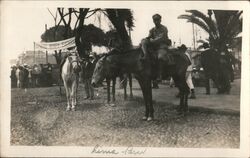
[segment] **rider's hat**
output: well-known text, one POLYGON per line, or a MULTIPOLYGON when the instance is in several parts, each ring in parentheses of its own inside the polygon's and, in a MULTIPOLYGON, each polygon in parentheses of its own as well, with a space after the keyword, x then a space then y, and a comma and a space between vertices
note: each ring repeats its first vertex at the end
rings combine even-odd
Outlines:
POLYGON ((186 45, 182 44, 182 45, 178 47, 178 49, 183 50, 187 50, 187 49, 186 45))
POLYGON ((154 19, 161 19, 161 15, 159 14, 155 14, 151 17, 154 19))

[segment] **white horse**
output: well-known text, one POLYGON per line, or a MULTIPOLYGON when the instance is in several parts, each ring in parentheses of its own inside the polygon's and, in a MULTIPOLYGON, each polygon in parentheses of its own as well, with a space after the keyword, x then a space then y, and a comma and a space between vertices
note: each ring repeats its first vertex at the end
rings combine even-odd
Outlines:
POLYGON ((69 111, 70 110, 75 111, 75 107, 77 103, 77 91, 79 80, 80 65, 80 59, 77 53, 71 53, 71 54, 67 56, 65 60, 62 64, 61 76, 63 80, 64 86, 66 91, 67 103, 67 109, 65 110, 69 111))

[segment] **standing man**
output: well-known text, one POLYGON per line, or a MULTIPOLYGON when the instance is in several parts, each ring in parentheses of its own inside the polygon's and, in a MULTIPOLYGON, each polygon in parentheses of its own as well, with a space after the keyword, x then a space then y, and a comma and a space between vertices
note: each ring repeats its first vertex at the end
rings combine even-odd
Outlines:
MULTIPOLYGON (((191 64, 190 64, 187 69, 186 74, 186 82, 189 88, 190 88, 191 94, 190 99, 194 99, 196 98, 195 93, 194 86, 192 80, 192 64, 191 64)), ((183 51, 190 61, 190 63, 192 63, 191 57, 187 50, 187 47, 183 44, 179 47, 178 48, 182 51, 183 51)))
POLYGON ((11 68, 11 77, 10 75, 11 81, 11 88, 16 88, 17 86, 17 81, 16 72, 17 68, 14 64, 11 68))
POLYGON ((94 89, 92 85, 91 84, 91 80, 95 66, 94 62, 96 61, 95 57, 90 56, 90 57, 85 59, 82 73, 83 79, 85 87, 85 91, 86 95, 84 98, 84 99, 88 99, 93 100, 94 98, 94 89))
POLYGON ((24 86, 25 90, 27 88, 29 88, 29 76, 28 78, 29 74, 29 70, 27 69, 29 69, 27 64, 24 64, 23 68, 24 76, 24 86))

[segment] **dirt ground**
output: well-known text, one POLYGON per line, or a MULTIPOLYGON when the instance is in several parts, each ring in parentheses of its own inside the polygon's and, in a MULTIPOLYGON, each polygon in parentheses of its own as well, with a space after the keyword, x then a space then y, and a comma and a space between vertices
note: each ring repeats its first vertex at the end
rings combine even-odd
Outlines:
POLYGON ((84 94, 84 88, 81 83, 78 94, 78 106, 75 112, 70 111, 66 113, 66 99, 64 95, 60 96, 59 87, 39 88, 34 88, 28 89, 26 93, 21 89, 11 89, 11 145, 26 145, 30 146, 34 145, 59 146, 93 146, 97 145, 114 146, 176 147, 207 148, 239 148, 240 140, 240 124, 239 103, 240 94, 238 82, 233 83, 231 95, 214 95, 215 90, 213 88, 211 96, 206 96, 204 88, 197 88, 197 100, 189 100, 190 108, 190 113, 186 116, 179 116, 175 109, 179 101, 173 96, 177 92, 175 88, 170 88, 165 85, 160 85, 160 89, 153 90, 154 98, 155 120, 151 122, 146 122, 141 119, 144 113, 144 107, 140 90, 136 81, 134 81, 134 86, 133 90, 135 97, 131 100, 124 101, 122 90, 118 89, 117 100, 114 106, 109 106, 105 104, 106 96, 106 90, 102 88, 98 89, 98 96, 93 100, 83 100, 84 94), (225 103, 230 104, 225 108, 225 103))

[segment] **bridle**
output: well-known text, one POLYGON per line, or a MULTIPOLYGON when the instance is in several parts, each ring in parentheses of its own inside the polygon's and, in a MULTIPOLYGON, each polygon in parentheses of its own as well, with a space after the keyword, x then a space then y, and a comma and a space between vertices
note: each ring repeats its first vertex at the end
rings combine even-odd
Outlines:
POLYGON ((69 62, 72 67, 72 64, 76 62, 78 64, 76 65, 80 67, 81 66, 80 63, 78 54, 74 55, 75 54, 70 54, 68 57, 69 62), (73 60, 71 57, 72 56, 76 56, 76 59, 73 60))
POLYGON ((76 54, 72 54, 72 52, 68 57, 69 61, 70 63, 71 64, 75 62, 77 62, 77 65, 79 65, 79 56, 76 52, 76 54), (69 58, 70 57, 72 56, 76 56, 76 59, 72 60, 72 58, 69 58))

